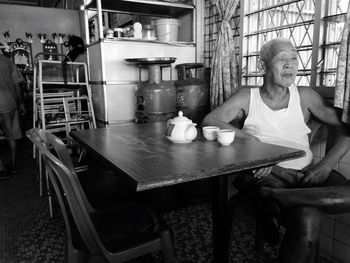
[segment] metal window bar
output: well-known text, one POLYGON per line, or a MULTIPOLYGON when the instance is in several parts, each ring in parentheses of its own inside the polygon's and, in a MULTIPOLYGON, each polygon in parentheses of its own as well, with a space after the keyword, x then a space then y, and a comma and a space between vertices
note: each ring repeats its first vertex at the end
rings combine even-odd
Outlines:
MULTIPOLYGON (((312 50, 312 45, 303 45, 301 46, 296 46, 296 49, 299 51, 307 51, 312 50)), ((247 57, 258 56, 260 55, 260 52, 253 52, 255 53, 245 54, 244 53, 243 57, 247 57)), ((337 43, 331 43, 333 44, 329 44, 329 45, 333 45, 337 43)))
POLYGON ((327 22, 329 21, 336 22, 340 23, 338 22, 345 22, 346 18, 346 13, 342 13, 338 14, 325 16, 321 19, 324 21, 328 21, 327 22))
POLYGON ((260 9, 246 14, 245 15, 245 16, 249 16, 252 15, 266 11, 280 7, 287 5, 293 4, 294 3, 304 1, 302 0, 290 0, 292 1, 288 1, 273 5, 263 8, 258 8, 260 9))
POLYGON ((293 24, 281 26, 277 26, 277 27, 260 30, 256 32, 247 34, 244 36, 246 37, 257 36, 255 35, 264 34, 270 32, 278 31, 286 29, 292 29, 296 27, 301 27, 306 25, 310 25, 313 24, 313 20, 308 20, 310 21, 306 21, 293 24))

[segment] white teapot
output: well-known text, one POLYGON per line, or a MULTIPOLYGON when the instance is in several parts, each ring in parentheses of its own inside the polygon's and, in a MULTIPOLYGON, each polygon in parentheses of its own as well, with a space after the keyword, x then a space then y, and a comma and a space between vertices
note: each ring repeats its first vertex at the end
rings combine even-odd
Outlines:
POLYGON ((178 111, 178 117, 168 120, 166 134, 168 139, 175 143, 186 143, 190 142, 196 138, 197 134, 196 123, 193 123, 191 120, 184 116, 182 111, 178 111))

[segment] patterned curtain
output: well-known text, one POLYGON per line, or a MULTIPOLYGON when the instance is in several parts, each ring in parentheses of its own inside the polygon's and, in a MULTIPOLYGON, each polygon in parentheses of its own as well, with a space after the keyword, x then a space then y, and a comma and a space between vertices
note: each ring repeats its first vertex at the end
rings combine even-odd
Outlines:
POLYGON ((335 89, 334 106, 342 109, 342 121, 350 124, 350 3, 349 3, 341 41, 340 45, 338 62, 337 71, 337 77, 335 89))
POLYGON ((217 41, 214 47, 214 54, 212 60, 211 69, 210 92, 210 105, 212 110, 221 104, 226 100, 234 93, 238 90, 238 85, 237 64, 235 56, 235 50, 233 36, 233 32, 229 22, 232 17, 239 2, 239 0, 214 0, 217 8, 220 22, 219 24, 218 37, 217 41))

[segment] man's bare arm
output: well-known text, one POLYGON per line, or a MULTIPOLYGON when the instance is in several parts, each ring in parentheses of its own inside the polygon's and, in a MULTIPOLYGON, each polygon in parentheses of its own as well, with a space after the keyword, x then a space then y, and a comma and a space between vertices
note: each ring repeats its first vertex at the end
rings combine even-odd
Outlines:
POLYGON ((320 162, 311 167, 305 169, 305 176, 303 180, 304 184, 311 184, 321 182, 325 180, 330 172, 334 167, 348 151, 350 148, 350 131, 349 127, 340 121, 336 109, 332 106, 327 104, 322 98, 319 94, 311 89, 307 90, 309 91, 303 93, 303 99, 307 104, 308 109, 310 113, 323 122, 330 125, 335 126, 336 131, 334 143, 331 148, 321 160, 320 162))
POLYGON ((244 119, 247 114, 249 109, 250 93, 250 89, 242 89, 233 95, 226 101, 208 114, 203 120, 201 126, 205 126, 212 125, 220 127, 221 129, 228 128, 236 130, 236 137, 241 138, 247 138, 247 137, 251 138, 252 136, 237 128, 230 124, 232 120, 240 120, 244 119))

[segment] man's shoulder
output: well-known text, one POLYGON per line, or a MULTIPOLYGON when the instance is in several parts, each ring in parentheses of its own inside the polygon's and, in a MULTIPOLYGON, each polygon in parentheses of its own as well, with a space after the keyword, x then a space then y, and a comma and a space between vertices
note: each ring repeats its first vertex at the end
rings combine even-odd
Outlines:
POLYGON ((246 87, 242 88, 236 93, 238 96, 246 97, 248 96, 249 98, 251 90, 252 89, 254 88, 249 88, 246 87))
POLYGON ((232 95, 228 102, 230 106, 231 105, 234 105, 240 107, 245 108, 249 105, 250 97, 250 88, 240 88, 236 93, 232 95))
POLYGON ((320 96, 319 93, 318 93, 310 87, 307 87, 303 86, 301 87, 297 87, 299 94, 301 98, 310 99, 316 96, 316 97, 320 96))
POLYGON ((300 100, 300 103, 304 113, 304 116, 310 113, 307 112, 312 111, 314 115, 315 113, 315 109, 320 109, 320 107, 322 108, 324 104, 323 99, 319 93, 314 90, 310 87, 298 87, 300 100))
POLYGON ((231 100, 235 101, 235 102, 239 101, 240 103, 244 103, 244 102, 249 100, 250 98, 250 88, 243 88, 239 89, 236 93, 231 96, 231 100))

